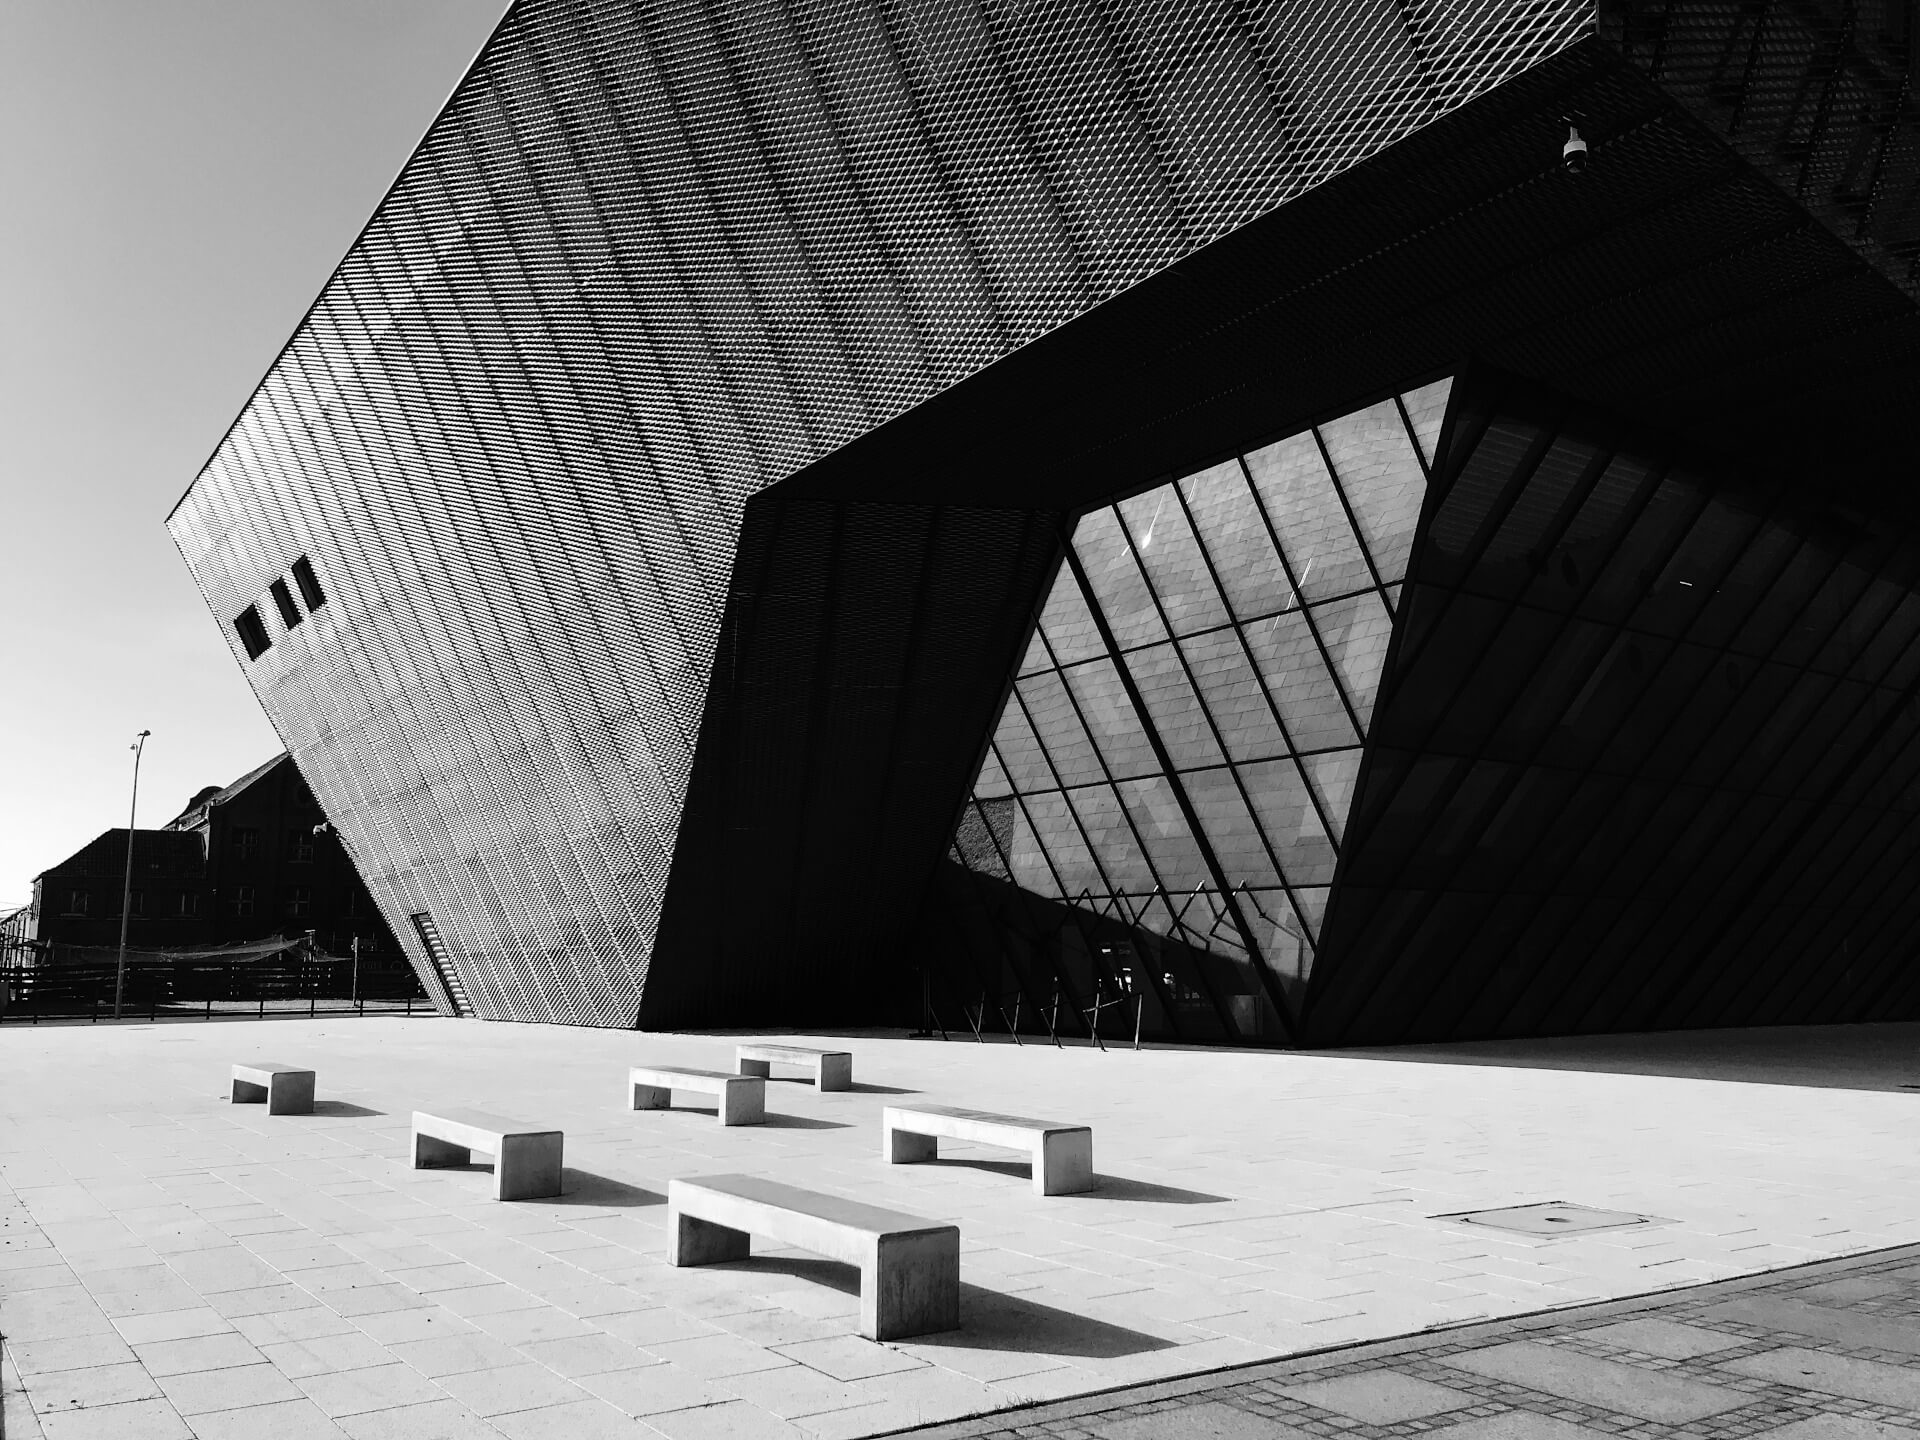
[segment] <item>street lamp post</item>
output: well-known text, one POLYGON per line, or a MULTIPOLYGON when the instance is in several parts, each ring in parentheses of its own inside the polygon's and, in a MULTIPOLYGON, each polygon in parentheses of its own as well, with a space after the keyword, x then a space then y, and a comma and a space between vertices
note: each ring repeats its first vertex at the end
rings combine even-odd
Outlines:
POLYGON ((131 748, 135 756, 123 887, 122 922, 120 933, 114 1004, 114 1018, 119 1019, 122 1013, 130 909, 131 877, 132 872, 139 768, 145 741, 152 732, 142 729, 131 748))

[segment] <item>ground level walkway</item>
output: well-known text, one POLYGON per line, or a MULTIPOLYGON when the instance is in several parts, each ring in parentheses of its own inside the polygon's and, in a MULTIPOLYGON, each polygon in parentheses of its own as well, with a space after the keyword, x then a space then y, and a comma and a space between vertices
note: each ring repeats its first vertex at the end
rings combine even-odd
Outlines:
POLYGON ((1361 1440, 1420 1435, 1426 1440, 1696 1440, 1763 1436, 1786 1440, 1911 1440, 1920 1433, 1920 1246, 1630 1300, 1478 1325, 1024 1409, 1013 1413, 905 1432, 924 1440, 1304 1440, 1308 1436, 1361 1440))
POLYGON ((860 1437, 987 1413, 1080 1435, 1250 1435, 1480 1427, 1459 1440, 1578 1439, 1576 1430, 1513 1421, 1514 1409, 1594 1432, 1738 1436, 1815 1414, 1822 1393, 1853 1403, 1853 1420, 1817 1420, 1816 1440, 1873 1435, 1913 1373, 1904 1256, 1829 1283, 1797 1270, 1763 1312, 1666 1313, 1634 1332, 1597 1333, 1622 1317, 1476 1342, 1485 1364, 1444 1357, 1457 1332, 1417 1344, 1394 1382, 1349 1345, 1667 1291, 1688 1307, 1701 1284, 1920 1244, 1920 1026, 1685 1036, 1310 1055, 1170 1049, 1131 1052, 855 1035, 855 1090, 774 1081, 766 1127, 720 1127, 709 1104, 636 1114, 622 1092, 630 1063, 729 1068, 732 1039, 374 1017, 13 1028, 0 1032, 0 1306, 7 1440, 569 1437, 860 1437), (853 1273, 792 1250, 686 1271, 664 1264, 666 1183, 674 1177, 743 1170, 959 1224, 963 1236, 961 1329, 888 1345, 859 1338, 853 1273), (1094 1127, 1094 1192, 1038 1197, 1008 1152, 953 1146, 934 1165, 888 1166, 880 1160, 880 1108, 905 1097, 1084 1122, 1094 1127), (494 1204, 483 1173, 407 1168, 409 1111, 450 1104, 500 1112, 566 1131, 565 1192, 555 1200, 494 1204), (260 1057, 319 1071, 316 1113, 282 1118, 227 1102, 228 1065, 260 1057), (1112 1391, 1211 1372, 1217 1377, 1142 1428, 1112 1391), (1619 1398, 1642 1380, 1687 1417, 1675 1433, 1619 1398), (1361 1377, 1321 1371, 1226 1370, 1314 1352, 1361 1377))

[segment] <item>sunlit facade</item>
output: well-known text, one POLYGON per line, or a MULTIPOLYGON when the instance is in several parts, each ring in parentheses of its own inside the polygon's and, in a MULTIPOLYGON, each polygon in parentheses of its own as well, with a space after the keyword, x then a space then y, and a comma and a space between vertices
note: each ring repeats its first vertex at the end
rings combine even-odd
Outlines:
MULTIPOLYGON (((1383 7, 936 3, 854 10, 802 0, 730 8, 524 0, 507 17, 168 524, 237 657, 438 1004, 461 1015, 609 1026, 911 1024, 1027 1035, 1306 1044, 1907 1014, 1920 921, 1903 618, 1913 609, 1904 496, 1917 335, 1906 188, 1920 182, 1892 13, 1844 33, 1839 65, 1752 44, 1745 12, 1484 0, 1383 7), (1559 163, 1571 115, 1593 144, 1586 175, 1559 163), (1796 75, 1831 93, 1820 113, 1783 98, 1796 75)), ((1827 35, 1816 10, 1771 23, 1827 35)))

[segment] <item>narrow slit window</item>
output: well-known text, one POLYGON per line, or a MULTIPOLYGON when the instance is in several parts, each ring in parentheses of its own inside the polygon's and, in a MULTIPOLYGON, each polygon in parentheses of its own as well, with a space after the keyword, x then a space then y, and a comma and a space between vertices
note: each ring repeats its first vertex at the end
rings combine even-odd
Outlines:
POLYGON ((292 565, 292 573, 308 612, 316 611, 327 603, 327 596, 308 557, 302 554, 292 565))
POLYGON ((270 586, 270 592, 286 628, 290 631, 302 624, 305 617, 295 601, 284 579, 276 578, 270 586))
POLYGON ((233 621, 234 627, 246 650, 250 660, 256 660, 270 649, 273 643, 255 605, 248 605, 233 621))

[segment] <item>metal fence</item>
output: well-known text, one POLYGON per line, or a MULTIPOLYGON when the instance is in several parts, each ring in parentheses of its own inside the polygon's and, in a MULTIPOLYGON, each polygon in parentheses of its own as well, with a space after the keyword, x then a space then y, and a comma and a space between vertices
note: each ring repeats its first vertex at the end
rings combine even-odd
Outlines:
MULTIPOLYGON (((434 1012, 413 971, 371 966, 331 958, 291 957, 241 963, 196 962, 128 965, 120 998, 122 1015, 151 1019, 232 1016, 296 1015, 434 1012)), ((117 970, 114 964, 74 963, 0 969, 0 1022, 38 1023, 42 1019, 113 1019, 117 970)))

